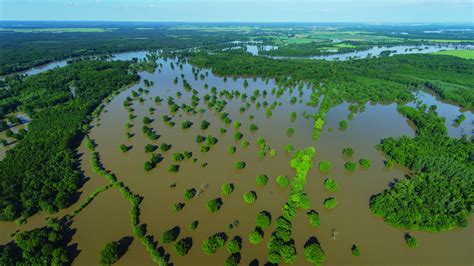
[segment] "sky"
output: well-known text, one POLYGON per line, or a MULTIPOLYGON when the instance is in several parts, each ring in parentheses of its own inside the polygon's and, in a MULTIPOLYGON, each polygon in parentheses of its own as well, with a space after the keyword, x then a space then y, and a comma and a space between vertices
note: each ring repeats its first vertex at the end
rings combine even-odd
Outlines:
POLYGON ((424 22, 458 22, 474 24, 474 0, 0 0, 0 20, 75 20, 98 21, 120 21, 215 22, 409 22, 419 23, 424 22))

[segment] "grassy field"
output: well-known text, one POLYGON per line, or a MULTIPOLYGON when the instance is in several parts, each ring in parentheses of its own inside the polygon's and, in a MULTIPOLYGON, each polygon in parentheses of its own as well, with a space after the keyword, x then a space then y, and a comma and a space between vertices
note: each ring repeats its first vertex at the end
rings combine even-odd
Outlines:
POLYGON ((474 50, 447 50, 443 51, 436 52, 433 54, 449 55, 467 59, 474 59, 474 50))
POLYGON ((27 33, 69 33, 90 32, 106 32, 111 31, 116 29, 113 28, 39 28, 35 29, 31 28, 14 29, 0 28, 0 31, 9 31, 27 33))

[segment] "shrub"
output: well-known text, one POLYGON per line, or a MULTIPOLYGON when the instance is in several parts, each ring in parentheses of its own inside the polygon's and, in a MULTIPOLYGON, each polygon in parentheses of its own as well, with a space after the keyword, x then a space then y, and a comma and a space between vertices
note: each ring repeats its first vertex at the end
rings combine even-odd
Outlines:
POLYGON ((346 129, 348 124, 347 125, 347 121, 343 120, 339 122, 339 127, 342 129, 346 129))
POLYGON ((337 181, 333 179, 329 178, 327 178, 324 182, 324 187, 330 192, 335 192, 337 191, 339 187, 337 181))
POLYGON ((210 146, 204 145, 200 147, 200 151, 204 153, 209 152, 210 148, 210 146))
POLYGON ((146 171, 150 171, 154 168, 151 162, 150 161, 146 161, 144 164, 144 170, 146 171))
POLYGON ((237 133, 234 133, 234 140, 237 140, 235 141, 240 140, 241 140, 243 136, 243 134, 239 132, 235 132, 237 133))
POLYGON ((205 130, 209 127, 210 123, 208 121, 204 120, 201 122, 200 128, 201 130, 205 130))
POLYGON ((309 262, 316 265, 320 265, 324 262, 325 258, 325 255, 319 244, 316 242, 317 243, 313 243, 305 245, 304 250, 305 259, 309 262))
POLYGON ((288 136, 289 135, 293 135, 295 131, 295 129, 293 128, 288 128, 287 131, 288 136))
POLYGON ((212 146, 216 144, 217 144, 218 140, 218 139, 212 136, 207 136, 206 139, 206 143, 208 146, 212 146))
POLYGON ((160 150, 163 152, 165 152, 169 150, 170 148, 171 150, 172 145, 170 144, 162 143, 160 146, 160 150))
POLYGON ((345 169, 350 172, 354 172, 355 171, 357 166, 356 163, 352 162, 348 162, 344 164, 345 169))
POLYGON ((297 116, 296 112, 292 112, 290 116, 290 118, 292 122, 296 120, 297 116))
POLYGON ((256 201, 257 197, 257 195, 255 191, 248 191, 250 192, 246 192, 243 197, 244 197, 244 202, 248 204, 252 204, 256 201))
POLYGON ((158 147, 158 146, 150 144, 147 144, 144 149, 146 153, 154 152, 158 147))
POLYGON ((205 141, 206 139, 207 138, 201 135, 197 135, 196 137, 196 141, 197 143, 201 143, 205 141))
POLYGON ((131 148, 131 146, 126 146, 125 144, 121 144, 120 149, 122 152, 126 152, 130 150, 131 148))
POLYGON ((185 157, 183 154, 179 153, 174 153, 173 155, 173 159, 177 162, 182 161, 186 158, 185 157))
POLYGON ((192 156, 192 152, 186 151, 185 151, 182 153, 183 155, 186 159, 190 159, 192 156))
POLYGON ((235 163, 235 168, 238 169, 244 169, 246 167, 246 163, 242 161, 239 161, 235 163))
POLYGON ((258 138, 257 141, 257 145, 262 149, 264 149, 266 147, 266 143, 265 139, 261 138, 258 138))
POLYGON ((120 259, 120 255, 119 244, 115 241, 108 243, 104 246, 100 252, 100 264, 103 265, 111 265, 118 261, 119 257, 120 259))
POLYGON ((242 145, 245 149, 246 148, 250 145, 250 142, 246 140, 245 139, 242 143, 242 145))
POLYGON ((360 251, 358 247, 354 244, 353 244, 351 248, 351 252, 353 256, 360 256, 360 251))
POLYGON ((183 256, 187 254, 192 247, 193 243, 192 239, 191 237, 181 238, 178 242, 175 243, 174 248, 175 251, 178 255, 183 256))
POLYGON ((168 169, 169 172, 172 173, 177 173, 179 171, 180 167, 179 165, 170 165, 168 169))
POLYGON ((313 225, 315 227, 319 227, 320 225, 320 217, 316 210, 309 210, 311 211, 307 212, 307 216, 311 225, 313 225))
POLYGON ((146 116, 143 118, 143 123, 146 125, 151 123, 153 120, 146 116))
POLYGON ((343 152, 342 150, 343 155, 348 156, 346 157, 350 157, 352 156, 354 152, 352 148, 348 147, 347 148, 343 148, 343 152))
POLYGON ((219 131, 222 135, 223 134, 227 132, 228 131, 224 128, 220 128, 219 131))
POLYGON ((234 239, 230 240, 227 244, 227 250, 232 254, 238 253, 240 252, 242 243, 241 242, 240 237, 234 237, 234 239))
POLYGON ((277 175, 276 181, 281 187, 286 188, 289 184, 289 180, 287 176, 285 175, 279 175, 278 177, 277 175))
POLYGON ((264 234, 261 228, 257 227, 250 233, 249 238, 249 242, 253 244, 258 244, 262 242, 264 235, 264 234))
POLYGON ((251 123, 249 127, 250 131, 256 132, 254 131, 257 131, 259 129, 258 126, 252 123, 252 125, 251 123))
POLYGON ((177 226, 176 226, 172 228, 163 232, 162 237, 161 239, 163 243, 170 243, 176 240, 180 233, 180 228, 177 226))
POLYGON ((291 144, 287 144, 287 146, 286 144, 284 148, 285 150, 285 151, 289 153, 293 152, 294 148, 295 147, 291 144))
POLYGON ((273 158, 277 156, 277 150, 273 149, 269 151, 270 158, 271 157, 273 158))
POLYGON ((175 212, 179 212, 185 207, 185 203, 183 203, 179 202, 179 203, 174 204, 174 210, 175 212))
POLYGON ((188 228, 191 232, 192 231, 196 230, 199 224, 200 223, 196 220, 194 221, 190 224, 189 224, 188 228))
POLYGON ((241 127, 241 123, 239 121, 235 121, 234 124, 234 129, 239 129, 241 127))
POLYGON ((227 235, 224 233, 218 233, 209 237, 207 240, 203 241, 202 245, 202 249, 207 255, 211 255, 216 253, 218 249, 224 247, 225 243, 227 239, 227 235))
POLYGON ((184 194, 185 199, 188 200, 193 199, 196 194, 197 193, 195 189, 193 188, 189 189, 187 189, 184 194))
POLYGON ((207 206, 208 210, 212 213, 218 212, 223 204, 223 203, 221 198, 217 198, 209 201, 208 200, 207 206))
POLYGON ((268 182, 268 176, 261 174, 262 175, 258 175, 256 178, 256 183, 259 185, 266 185, 268 182))
POLYGON ((370 168, 371 164, 371 161, 367 159, 360 159, 359 161, 359 165, 360 164, 362 168, 366 169, 370 168))
POLYGON ((181 124, 182 129, 188 129, 194 124, 190 121, 186 121, 181 124))
POLYGON ((227 195, 231 194, 234 190, 234 184, 232 183, 224 183, 221 187, 221 191, 222 195, 227 195))
POLYGON ((328 198, 324 200, 324 207, 328 209, 334 209, 337 205, 337 200, 334 198, 328 198))
POLYGON ((265 211, 260 211, 262 212, 259 212, 256 218, 256 226, 261 228, 264 229, 270 227, 271 223, 271 215, 269 212, 265 211))
POLYGON ((325 173, 329 172, 329 171, 331 168, 331 163, 329 161, 325 160, 321 161, 319 165, 320 171, 321 171, 325 173))
POLYGON ((408 246, 408 247, 413 248, 418 246, 418 242, 417 239, 412 236, 408 233, 405 233, 404 236, 405 241, 408 246))

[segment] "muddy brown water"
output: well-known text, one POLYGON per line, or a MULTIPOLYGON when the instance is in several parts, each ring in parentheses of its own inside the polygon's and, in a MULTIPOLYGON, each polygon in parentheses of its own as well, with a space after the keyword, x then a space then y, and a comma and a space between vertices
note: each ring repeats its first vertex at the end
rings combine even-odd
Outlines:
MULTIPOLYGON (((216 232, 226 232, 230 239, 237 235, 243 238, 241 266, 257 259, 262 266, 266 261, 268 240, 275 224, 265 231, 264 242, 253 246, 248 240, 248 235, 254 229, 256 214, 263 210, 270 212, 274 221, 281 213, 281 209, 291 190, 281 188, 274 182, 277 175, 294 176, 294 171, 288 166, 291 156, 284 151, 284 146, 291 142, 298 150, 313 145, 317 151, 305 190, 311 198, 311 208, 317 210, 321 217, 321 226, 315 229, 309 223, 303 209, 293 221, 293 234, 298 252, 297 265, 305 265, 303 246, 312 235, 318 238, 326 254, 326 265, 358 264, 385 265, 411 264, 416 265, 472 265, 474 261, 472 253, 474 229, 472 218, 467 228, 438 233, 410 231, 419 241, 419 247, 411 249, 406 246, 402 235, 407 231, 389 226, 371 213, 368 204, 370 196, 384 190, 393 179, 401 179, 409 172, 401 166, 388 170, 383 166, 384 155, 375 149, 375 145, 384 137, 405 135, 414 136, 414 130, 408 121, 397 112, 395 104, 367 104, 364 112, 357 114, 345 130, 338 129, 338 122, 348 117, 348 102, 330 109, 327 116, 327 123, 317 144, 312 139, 312 120, 303 118, 303 112, 316 113, 318 108, 306 106, 310 91, 304 90, 303 103, 290 104, 288 91, 277 100, 270 90, 276 86, 275 81, 249 80, 248 90, 243 88, 243 79, 225 81, 211 74, 203 80, 194 80, 190 65, 185 64, 183 70, 170 68, 169 62, 160 61, 164 66, 161 73, 141 73, 142 82, 118 94, 106 107, 99 120, 94 120, 90 136, 98 143, 97 149, 106 168, 112 171, 134 192, 143 196, 140 220, 147 225, 148 231, 171 256, 170 261, 177 265, 223 265, 228 254, 225 247, 210 257, 202 252, 200 243, 216 232), (215 111, 208 109, 202 98, 215 85, 219 91, 223 89, 245 91, 250 96, 255 89, 267 90, 268 94, 265 100, 283 102, 274 110, 271 118, 265 117, 265 107, 257 110, 254 103, 243 115, 238 111, 242 100, 229 100, 226 109, 233 121, 240 121, 243 138, 251 143, 246 149, 233 139, 234 129, 232 124, 225 126, 215 111), (190 94, 182 89, 181 72, 199 95, 205 113, 192 116, 180 111, 172 117, 176 124, 172 129, 163 123, 162 115, 170 115, 165 99, 172 95, 178 104, 184 103, 190 104, 190 94), (145 103, 134 102, 133 107, 137 116, 130 131, 136 135, 130 139, 126 138, 124 124, 128 119, 128 112, 123 106, 124 99, 140 87, 144 88, 143 79, 155 81, 148 95, 144 94, 145 103), (162 232, 178 225, 181 230, 179 237, 193 237, 193 247, 186 256, 175 255, 172 244, 162 244, 161 239, 162 232), (143 151, 148 143, 158 145, 165 142, 173 145, 170 151, 162 152, 164 159, 153 171, 145 172, 142 165, 151 156, 143 151), (354 147, 353 162, 363 157, 372 160, 372 168, 348 174, 342 165, 348 160, 341 153, 343 147, 354 147), (173 164, 172 153, 188 150, 198 161, 184 160, 178 173, 168 173, 168 165, 173 164), (201 153, 195 139, 196 134, 216 136, 219 142, 207 153, 201 153), (259 158, 256 140, 262 136, 270 147, 279 151, 276 157, 259 158), (142 132, 142 120, 145 115, 155 120, 149 125, 162 137, 151 142, 142 132), (188 201, 184 199, 184 190, 190 188, 198 188, 203 184, 209 185, 201 196, 188 201), (218 197, 223 199, 223 207, 216 213, 210 213, 205 206, 208 201, 218 197), (331 193, 324 189, 323 182, 328 176, 339 181, 339 191, 331 193), (235 183, 235 190, 230 196, 220 196, 220 186, 227 182, 235 183), (243 203, 243 194, 251 190, 257 191, 258 198, 254 205, 243 203), (332 210, 323 209, 323 199, 334 196, 338 201, 337 207, 332 210), (330 160, 333 168, 326 175, 317 169, 320 160, 330 160), (266 186, 258 186, 254 181, 258 174, 266 174, 270 179, 266 186), (355 243, 363 254, 359 257, 353 257, 350 248, 355 243), (188 130, 181 130, 181 123, 188 119, 195 124, 188 130), (199 220, 199 226, 195 232, 188 231, 188 225, 195 220, 199 220), (246 169, 235 170, 234 163, 241 160, 247 163, 246 169), (187 204, 181 212, 174 212, 173 205, 179 202, 187 204), (126 154, 119 151, 121 143, 134 146, 126 154), (198 127, 204 118, 211 123, 206 131, 198 127), (228 232, 227 225, 239 219, 239 226, 228 232), (248 128, 253 121, 260 129, 252 134, 248 128), (230 145, 238 146, 234 156, 227 151, 230 145), (297 120, 291 123, 290 114, 293 110, 298 114, 297 120), (152 99, 156 96, 163 98, 161 105, 156 105, 152 99), (294 136, 287 136, 287 127, 295 128, 294 136), (336 240, 331 239, 332 230, 339 232, 336 240), (176 99, 176 90, 184 94, 180 99, 176 99), (220 127, 226 127, 227 133, 219 134, 220 127), (247 117, 251 114, 256 117, 251 123, 247 117), (177 75, 180 81, 176 86, 173 81, 177 75), (150 116, 149 107, 157 108, 150 116), (201 163, 209 163, 206 168, 201 168, 201 163), (206 82, 210 89, 203 89, 206 82), (170 183, 177 183, 172 189, 170 183)), ((129 215, 130 205, 114 188, 101 194, 74 219, 73 226, 77 230, 72 242, 78 244, 79 254, 73 265, 98 265, 100 249, 108 242, 132 235, 129 215)), ((69 213, 97 188, 105 184, 105 180, 90 170, 89 155, 81 145, 82 167, 89 179, 81 190, 80 200, 70 208, 57 215, 69 213)), ((152 260, 139 240, 135 239, 124 256, 118 261, 118 265, 152 265, 152 260)), ((29 218, 27 225, 19 226, 13 223, 0 223, 1 242, 9 241, 11 233, 18 229, 27 230, 44 224, 45 214, 39 214, 29 218)), ((295 89, 292 95, 297 96, 299 91, 295 89)), ((264 98, 259 97, 256 102, 263 102, 264 98)))

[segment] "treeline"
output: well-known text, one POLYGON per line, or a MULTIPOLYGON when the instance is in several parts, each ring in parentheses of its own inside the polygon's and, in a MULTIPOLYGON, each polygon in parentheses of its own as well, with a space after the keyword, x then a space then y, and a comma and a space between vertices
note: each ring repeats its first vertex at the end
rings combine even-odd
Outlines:
POLYGON ((211 68, 215 74, 226 76, 257 76, 265 78, 275 78, 280 86, 296 86, 298 82, 305 81, 322 90, 329 86, 333 86, 336 92, 332 95, 334 105, 344 100, 353 102, 362 103, 369 101, 392 101, 400 103, 405 103, 414 99, 413 90, 425 87, 431 88, 442 97, 468 108, 474 106, 474 61, 452 57, 426 54, 412 55, 397 55, 390 57, 375 58, 335 62, 337 61, 273 59, 253 56, 242 51, 233 51, 208 55, 204 53, 183 53, 184 57, 188 55, 190 63, 206 68, 211 68))
POLYGON ((411 169, 413 173, 409 178, 396 182, 392 186, 381 193, 372 197, 370 201, 370 207, 375 214, 384 218, 386 222, 394 226, 410 229, 433 231, 445 231, 457 227, 466 227, 474 202, 472 190, 474 186, 474 143, 465 137, 458 139, 449 137, 443 119, 439 118, 433 108, 427 109, 425 105, 419 109, 403 106, 398 111, 413 121, 417 128, 415 138, 410 138, 405 136, 398 139, 390 138, 382 140, 380 147, 392 160, 411 169))
MULTIPOLYGON (((22 32, 0 31, 0 75, 25 70, 35 66, 66 58, 99 55, 129 51, 162 49, 167 50, 183 49, 200 46, 213 46, 219 43, 245 38, 241 34, 233 33, 222 34, 217 32, 176 29, 167 25, 156 25, 146 30, 139 30, 137 24, 117 24, 109 25, 111 22, 104 22, 105 25, 95 25, 91 27, 110 27, 115 29, 110 31, 100 32, 66 32, 62 33, 46 32, 22 32)), ((68 22, 53 23, 49 22, 41 22, 49 25, 40 25, 47 28, 68 27, 68 22)), ((38 22, 31 26, 38 27, 38 22)))
POLYGON ((21 216, 28 217, 40 210, 52 212, 70 205, 72 197, 79 187, 80 175, 75 150, 88 128, 88 124, 91 119, 90 115, 103 99, 115 91, 138 80, 138 76, 128 73, 129 62, 116 62, 85 61, 23 79, 8 81, 10 85, 8 98, 19 102, 15 109, 26 112, 32 119, 25 137, 13 148, 8 151, 6 156, 0 163, 0 220, 13 220, 21 216), (73 86, 74 93, 70 91, 73 86))

